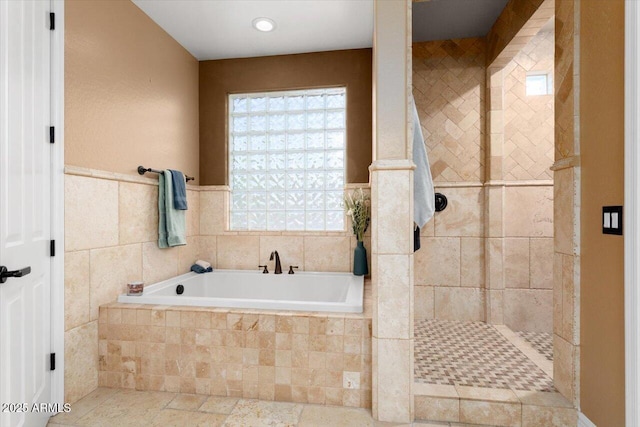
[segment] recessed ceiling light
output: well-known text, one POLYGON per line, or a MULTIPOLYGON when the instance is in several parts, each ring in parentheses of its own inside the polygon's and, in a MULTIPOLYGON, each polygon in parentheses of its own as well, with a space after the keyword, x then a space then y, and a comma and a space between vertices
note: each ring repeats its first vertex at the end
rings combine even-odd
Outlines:
POLYGON ((261 17, 253 20, 252 23, 254 28, 262 32, 269 32, 274 30, 276 26, 275 22, 269 18, 261 17))

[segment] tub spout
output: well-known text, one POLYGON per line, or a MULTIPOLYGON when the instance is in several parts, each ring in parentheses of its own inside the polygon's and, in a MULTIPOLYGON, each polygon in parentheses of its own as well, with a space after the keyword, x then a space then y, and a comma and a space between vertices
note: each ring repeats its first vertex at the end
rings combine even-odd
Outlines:
POLYGON ((275 269, 274 274, 282 274, 282 271, 280 259, 279 255, 277 251, 274 251, 271 253, 270 260, 274 260, 274 256, 275 258, 275 269))

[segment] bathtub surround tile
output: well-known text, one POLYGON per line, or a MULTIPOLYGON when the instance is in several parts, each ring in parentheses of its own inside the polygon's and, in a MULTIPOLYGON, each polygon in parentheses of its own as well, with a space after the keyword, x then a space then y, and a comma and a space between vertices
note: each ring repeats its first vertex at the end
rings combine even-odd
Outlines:
POLYGON ((116 304, 105 305, 101 310, 108 313, 102 324, 102 333, 100 369, 105 376, 104 384, 146 390, 153 389, 186 393, 199 393, 235 397, 287 400, 349 406, 371 405, 371 351, 362 349, 371 346, 371 320, 358 315, 325 315, 309 313, 290 313, 264 314, 212 308, 169 307, 140 305, 134 310, 128 309, 128 304, 116 304), (132 357, 124 357, 132 352, 126 348, 135 347, 132 357), (135 316, 126 313, 135 312, 135 316))
POLYGON ((199 191, 200 226, 200 235, 219 235, 224 233, 228 227, 228 191, 199 191))
POLYGON ((115 300, 119 294, 126 292, 126 286, 129 282, 142 280, 142 248, 140 244, 134 244, 132 245, 120 246, 98 249, 94 249, 90 251, 90 282, 91 286, 90 303, 91 320, 97 319, 99 306, 115 300))
POLYGON ((349 237, 329 236, 304 236, 304 251, 306 255, 304 261, 304 270, 311 271, 346 272, 351 271, 352 267, 349 262, 351 246, 349 237))
POLYGON ((88 250, 85 251, 71 252, 65 253, 65 331, 69 330, 89 322, 90 320, 90 254, 88 250))
MULTIPOLYGON (((290 266, 298 266, 300 271, 305 269, 304 260, 304 238, 301 236, 260 236, 259 243, 260 247, 259 256, 259 261, 262 265, 267 264, 270 272, 275 271, 275 261, 269 261, 270 254, 274 251, 277 250, 280 257, 283 273, 287 273, 290 266)), ((320 254, 316 254, 312 256, 323 256, 320 254)))
POLYGON ((117 245, 119 233, 118 226, 118 182, 79 176, 65 175, 65 250, 70 251, 111 246, 117 245))
POLYGON ((436 214, 435 219, 435 235, 441 237, 445 236, 458 237, 483 237, 484 227, 483 211, 484 201, 484 189, 481 187, 454 187, 439 190, 447 196, 448 201, 448 205, 445 210, 436 214))
POLYGON ((73 403, 94 390, 98 387, 98 342, 96 338, 98 335, 98 321, 93 321, 65 332, 65 380, 65 402, 73 403))
POLYGON ((200 191, 187 190, 187 197, 188 209, 186 215, 186 236, 196 236, 200 235, 200 191))
POLYGON ((133 183, 119 182, 119 197, 118 201, 119 219, 119 245, 135 243, 146 242, 157 240, 158 236, 158 186, 154 185, 139 184, 133 183))
POLYGON ((198 259, 200 259, 211 263, 214 268, 218 268, 217 257, 217 236, 198 236, 198 259))
POLYGON ((471 288, 435 287, 435 318, 443 320, 478 321, 483 321, 485 317, 485 291, 481 289, 471 288))
POLYGON ((178 253, 178 265, 177 274, 180 275, 189 272, 191 267, 200 257, 200 238, 192 236, 186 238, 187 244, 182 246, 177 247, 178 253))
POLYGON ((217 247, 216 251, 217 259, 217 268, 224 269, 234 269, 257 270, 260 263, 259 252, 259 236, 245 236, 219 235, 217 238, 217 247))
POLYGON ((142 243, 143 282, 148 285, 177 276, 178 271, 178 259, 179 247, 175 247, 162 249, 159 248, 157 242, 142 243))

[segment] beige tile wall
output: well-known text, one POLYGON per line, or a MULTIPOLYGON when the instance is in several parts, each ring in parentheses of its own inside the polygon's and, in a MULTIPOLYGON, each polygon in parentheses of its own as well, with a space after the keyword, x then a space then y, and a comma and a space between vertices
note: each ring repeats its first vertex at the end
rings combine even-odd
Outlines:
POLYGON ((504 150, 503 171, 505 180, 519 180, 552 179, 552 173, 549 169, 554 160, 554 95, 526 96, 526 76, 529 71, 549 73, 553 79, 554 61, 554 30, 552 25, 544 28, 526 44, 509 64, 504 69, 504 150))
POLYGON ((421 232, 423 248, 415 254, 415 318, 437 318, 505 323, 520 330, 543 330, 551 333, 553 244, 553 191, 550 171, 553 155, 553 96, 525 97, 524 90, 526 71, 553 69, 553 33, 548 31, 537 36, 501 71, 486 71, 482 40, 472 39, 413 43, 413 89, 437 191, 447 195, 449 206, 437 215, 421 232), (491 131, 485 131, 484 110, 488 114, 491 131))
MULTIPOLYGON (((151 178, 130 176, 67 166, 65 180, 65 341, 81 346, 92 355, 97 355, 97 321, 100 306, 115 301, 118 295, 125 292, 127 282, 143 280, 147 285, 187 272, 196 259, 208 260, 217 268, 254 269, 260 264, 268 263, 270 272, 274 270, 274 261, 268 261, 271 250, 279 250, 284 271, 290 265, 297 265, 300 270, 317 271, 350 271, 356 240, 349 232, 333 233, 242 233, 226 231, 229 193, 227 186, 192 187, 188 190, 187 233, 187 245, 160 250, 157 246, 157 179, 151 178)), ((95 389, 98 384, 98 359, 81 352, 66 352, 67 361, 65 374, 67 401, 73 402, 95 389)), ((365 247, 370 248, 370 238, 368 233, 365 237, 365 247)))
POLYGON ((427 147, 433 178, 437 182, 482 182, 484 175, 484 146, 483 142, 484 124, 485 41, 479 38, 413 43, 413 91, 427 147))
MULTIPOLYGON (((314 271, 345 272, 351 271, 353 263, 353 254, 357 241, 350 229, 343 232, 272 232, 250 231, 228 231, 230 190, 227 186, 202 186, 199 191, 200 201, 200 221, 199 221, 201 256, 218 268, 231 269, 257 269, 259 265, 267 264, 270 272, 274 270, 275 261, 268 261, 272 251, 278 250, 283 270, 288 269, 290 265, 298 266, 299 270, 314 271)), ((370 230, 367 230, 364 241, 370 266, 371 245, 370 240, 370 230)), ((369 184, 349 184, 347 191, 359 186, 366 189, 369 184)))
POLYGON ((101 306, 99 321, 99 386, 237 397, 370 408, 371 404, 371 326, 370 307, 363 315, 250 311, 122 304, 113 303, 101 306))
POLYGON ((194 220, 199 217, 198 191, 188 190, 189 213, 187 217, 188 241, 186 246, 164 250, 157 249, 157 180, 147 178, 127 177, 122 175, 69 167, 65 179, 65 346, 73 351, 65 351, 65 401, 74 402, 98 387, 98 322, 99 307, 116 299, 118 295, 126 291, 126 282, 140 280, 151 283, 187 272, 199 253, 199 222, 194 220))

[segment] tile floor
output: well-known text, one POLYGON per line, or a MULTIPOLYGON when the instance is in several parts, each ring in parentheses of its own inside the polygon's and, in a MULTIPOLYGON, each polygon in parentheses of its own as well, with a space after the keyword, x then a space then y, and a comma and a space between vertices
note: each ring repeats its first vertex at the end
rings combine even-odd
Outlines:
POLYGON ((522 337, 504 327, 493 326, 482 322, 467 322, 436 320, 421 320, 415 322, 415 381, 421 383, 456 386, 478 387, 527 391, 555 392, 551 373, 534 363, 533 359, 544 358, 549 359, 548 354, 552 350, 550 345, 545 343, 545 335, 529 334, 522 337), (542 354, 532 356, 523 351, 520 345, 513 342, 514 338, 528 342, 529 350, 537 351, 542 348, 542 354))
POLYGON ((526 332, 518 332, 518 336, 519 335, 536 349, 536 351, 544 355, 546 359, 552 362, 553 360, 553 339, 552 334, 547 333, 533 332, 526 332))
MULTIPOLYGON (((107 427, 147 426, 172 427, 218 426, 239 427, 283 426, 378 427, 397 427, 410 425, 376 422, 372 419, 369 411, 364 409, 265 401, 200 395, 104 388, 99 388, 71 406, 71 412, 59 414, 51 418, 48 426, 107 427)), ((425 423, 415 422, 414 426, 428 427, 433 426, 440 427, 449 426, 449 423, 425 423)), ((455 427, 463 425, 453 423, 455 427)))

